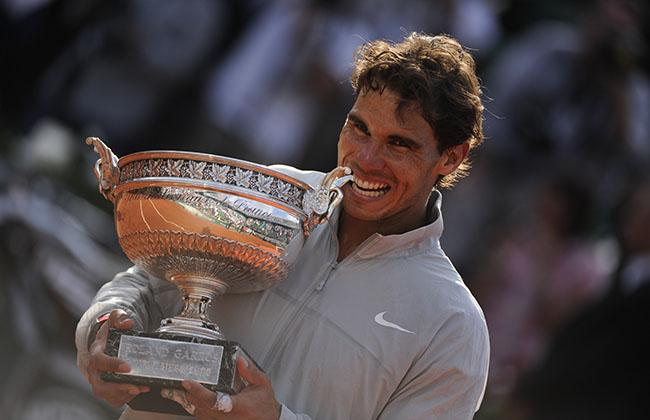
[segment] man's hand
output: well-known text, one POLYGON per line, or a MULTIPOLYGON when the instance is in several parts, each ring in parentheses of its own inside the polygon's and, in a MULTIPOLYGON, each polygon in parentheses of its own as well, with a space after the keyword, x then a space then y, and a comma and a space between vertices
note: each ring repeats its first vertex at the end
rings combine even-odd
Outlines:
POLYGON ((128 330, 133 328, 133 320, 129 319, 126 313, 122 310, 117 309, 112 311, 107 321, 102 325, 89 349, 90 355, 88 369, 89 379, 94 395, 106 401, 110 404, 117 407, 124 405, 140 393, 149 391, 148 387, 129 384, 121 384, 103 381, 100 376, 104 372, 116 372, 125 373, 130 371, 129 365, 125 362, 117 358, 109 356, 104 353, 106 346, 108 335, 108 331, 110 327, 122 330, 128 330))
POLYGON ((239 393, 231 396, 232 410, 227 413, 219 411, 215 405, 218 395, 207 389, 196 381, 184 380, 182 384, 186 392, 187 401, 194 407, 194 415, 198 420, 221 419, 264 420, 278 420, 281 412, 281 405, 275 398, 271 383, 267 376, 244 358, 240 356, 237 361, 238 370, 243 379, 250 384, 239 393))

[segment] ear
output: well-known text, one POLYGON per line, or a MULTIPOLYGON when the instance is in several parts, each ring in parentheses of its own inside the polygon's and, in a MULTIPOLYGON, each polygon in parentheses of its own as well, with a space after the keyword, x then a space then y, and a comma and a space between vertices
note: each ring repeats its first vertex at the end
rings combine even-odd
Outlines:
POLYGON ((445 176, 443 175, 448 175, 455 171, 465 159, 469 151, 470 146, 468 141, 460 144, 453 146, 447 149, 443 152, 439 162, 439 174, 445 176))

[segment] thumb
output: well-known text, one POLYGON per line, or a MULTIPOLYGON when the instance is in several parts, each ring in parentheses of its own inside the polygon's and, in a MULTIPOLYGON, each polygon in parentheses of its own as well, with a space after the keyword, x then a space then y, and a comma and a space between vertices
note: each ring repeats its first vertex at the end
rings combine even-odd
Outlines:
POLYGON ((109 318, 107 323, 112 327, 122 330, 127 330, 133 328, 134 322, 123 309, 116 309, 110 312, 109 318))
POLYGON ((97 333, 94 340, 91 344, 90 347, 91 349, 98 346, 102 352, 106 344, 108 336, 108 322, 107 322, 102 325, 101 326, 97 332, 97 333))
POLYGON ((248 384, 253 385, 270 385, 270 381, 266 375, 262 371, 256 367, 254 363, 247 358, 247 357, 243 355, 239 355, 237 359, 237 369, 240 375, 248 384))

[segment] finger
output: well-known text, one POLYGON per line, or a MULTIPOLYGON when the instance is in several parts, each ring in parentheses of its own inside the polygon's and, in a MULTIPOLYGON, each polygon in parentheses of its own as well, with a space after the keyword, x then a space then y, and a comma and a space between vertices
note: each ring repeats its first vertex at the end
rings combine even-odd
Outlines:
POLYGON ((192 380, 183 380, 182 385, 187 394, 187 400, 198 409, 210 409, 214 404, 216 400, 216 394, 197 382, 192 380))
POLYGON ((133 327, 133 320, 122 318, 127 315, 124 311, 118 310, 113 310, 110 315, 108 321, 102 324, 96 334, 94 341, 91 343, 90 348, 91 353, 103 353, 105 349, 108 337, 110 327, 117 327, 121 329, 129 329, 133 327))
POLYGON ((105 323, 101 325, 95 337, 95 339, 91 345, 91 349, 93 349, 98 346, 100 346, 102 352, 106 344, 108 336, 108 331, 109 329, 108 322, 105 322, 105 323))
POLYGON ((128 394, 133 396, 148 392, 150 391, 150 387, 146 386, 124 383, 119 383, 107 381, 103 380, 99 371, 94 371, 91 375, 91 382, 94 387, 100 388, 107 391, 111 393, 115 393, 118 391, 124 394, 128 394))
POLYGON ((123 330, 132 329, 134 325, 134 320, 130 319, 127 313, 123 310, 119 309, 114 309, 116 310, 111 311, 107 324, 108 324, 112 327, 123 330))
POLYGON ((239 355, 237 359, 237 369, 239 374, 248 384, 253 385, 260 385, 267 386, 270 382, 267 376, 245 357, 243 355, 239 355))
MULTIPOLYGON (((139 385, 133 384, 119 384, 119 388, 123 391, 128 393, 132 395, 138 395, 142 393, 150 392, 150 388, 146 386, 139 385)), ((106 383, 110 383, 111 382, 103 381, 106 383)))
POLYGON ((121 406, 127 403, 142 392, 136 387, 125 384, 120 384, 103 381, 100 377, 98 372, 95 372, 90 375, 90 383, 92 387, 93 394, 98 397, 117 407, 121 406))
MULTIPOLYGON (((140 395, 138 394, 145 392, 149 392, 147 391, 149 390, 145 391, 140 387, 136 385, 130 384, 120 384, 116 386, 118 387, 118 389, 123 392, 133 396, 140 395)), ((104 381, 104 382, 108 384, 109 383, 104 381)))
POLYGON ((110 356, 109 356, 102 352, 97 352, 90 357, 89 364, 89 368, 94 369, 101 372, 112 372, 125 373, 130 372, 131 368, 129 364, 120 359, 110 356))
POLYGON ((112 406, 116 407, 120 407, 128 403, 136 397, 134 395, 120 391, 110 390, 105 390, 101 388, 93 388, 93 392, 95 396, 106 401, 112 406))
POLYGON ((163 388, 161 391, 161 395, 162 397, 176 402, 182 406, 189 414, 193 415, 196 411, 196 407, 188 401, 187 393, 185 391, 176 389, 163 388))

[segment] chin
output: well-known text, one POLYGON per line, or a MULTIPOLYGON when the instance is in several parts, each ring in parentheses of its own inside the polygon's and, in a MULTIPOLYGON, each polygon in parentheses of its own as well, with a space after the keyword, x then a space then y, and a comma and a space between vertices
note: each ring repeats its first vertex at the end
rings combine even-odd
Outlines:
POLYGON ((344 206, 343 209, 347 215, 355 219, 371 222, 378 221, 382 220, 385 216, 384 212, 380 210, 375 211, 371 208, 362 208, 355 206, 344 206))

